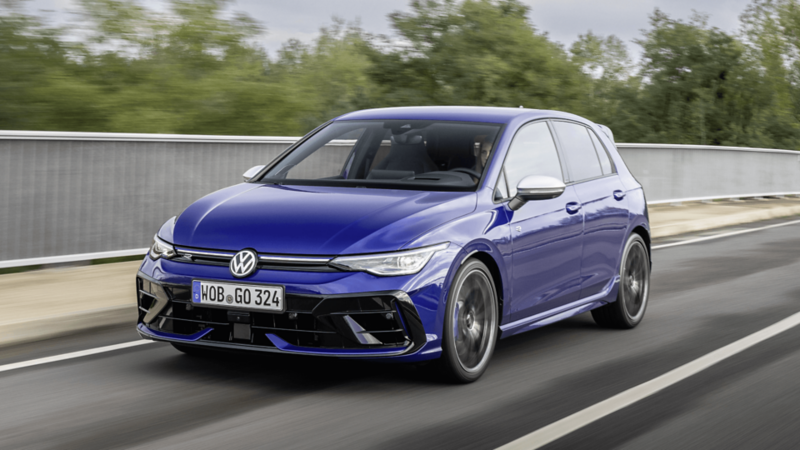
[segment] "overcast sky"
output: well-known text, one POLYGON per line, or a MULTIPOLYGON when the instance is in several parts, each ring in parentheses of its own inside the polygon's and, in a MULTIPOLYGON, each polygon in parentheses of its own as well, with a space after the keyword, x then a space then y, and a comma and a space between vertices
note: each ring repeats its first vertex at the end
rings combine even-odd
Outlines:
MULTIPOLYGON (((635 57, 639 47, 630 42, 641 35, 640 29, 648 27, 648 15, 657 7, 674 18, 688 19, 693 9, 710 15, 710 24, 730 33, 738 31, 739 23, 738 18, 751 0, 521 0, 532 7, 531 20, 538 29, 549 33, 552 39, 568 46, 581 34, 589 30, 601 35, 615 34, 626 42, 635 57)), ((360 19, 362 28, 371 33, 388 34, 393 33, 386 15, 392 12, 408 10, 409 1, 405 0, 237 0, 233 6, 234 10, 244 11, 265 25, 267 32, 261 39, 262 44, 272 56, 284 41, 295 38, 308 42, 318 35, 319 28, 330 24, 334 15, 349 21, 360 19)), ((31 0, 29 8, 33 10, 51 10, 47 15, 54 21, 59 22, 69 15, 65 12, 75 8, 75 0, 31 0)), ((143 0, 146 5, 157 5, 164 2, 158 0, 143 0)))

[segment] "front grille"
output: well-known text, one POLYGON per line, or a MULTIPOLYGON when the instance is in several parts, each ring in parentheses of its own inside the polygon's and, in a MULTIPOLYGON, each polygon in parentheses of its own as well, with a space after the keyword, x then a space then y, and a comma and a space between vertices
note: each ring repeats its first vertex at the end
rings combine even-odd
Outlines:
MULTIPOLYGON (((310 272, 340 272, 341 270, 327 264, 333 259, 329 257, 263 254, 259 254, 258 268, 267 270, 303 271, 310 272)), ((171 260, 178 262, 207 265, 228 266, 235 252, 188 248, 189 247, 176 247, 176 257, 171 260)))
POLYGON ((406 323, 419 323, 416 312, 404 307, 394 295, 383 293, 360 296, 315 296, 286 294, 286 312, 276 313, 216 308, 198 305, 191 302, 191 290, 190 286, 174 285, 160 286, 145 279, 138 277, 140 320, 153 330, 181 335, 190 335, 212 328, 201 340, 214 342, 274 347, 267 334, 275 335, 289 344, 304 348, 319 349, 397 349, 412 345, 414 330, 407 329, 406 323), (155 298, 159 295, 166 296, 168 301, 163 305, 155 298), (155 292, 159 287, 163 288, 163 293, 155 292))

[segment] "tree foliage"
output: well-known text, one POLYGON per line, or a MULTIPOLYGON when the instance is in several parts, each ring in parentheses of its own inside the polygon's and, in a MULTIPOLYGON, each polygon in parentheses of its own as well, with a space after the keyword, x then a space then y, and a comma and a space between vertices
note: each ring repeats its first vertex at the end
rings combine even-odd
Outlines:
POLYGON ((461 105, 485 105, 573 110, 580 111, 588 88, 585 77, 562 49, 536 30, 527 19, 528 7, 516 0, 466 0, 462 2, 429 0, 412 2, 412 11, 407 14, 396 13, 390 16, 401 42, 388 51, 372 48, 370 77, 379 86, 381 95, 389 104, 424 105, 438 104, 461 105))
POLYGON ((336 18, 313 42, 287 41, 275 55, 269 55, 255 43, 264 28, 249 16, 232 12, 234 8, 228 0, 165 0, 169 12, 157 12, 138 2, 118 0, 79 0, 80 18, 71 28, 50 28, 39 18, 25 14, 20 0, 3 0, 0 15, 0 129, 262 135, 298 135, 322 122, 355 109, 404 105, 484 105, 554 109, 578 113, 613 128, 619 141, 800 148, 800 0, 753 0, 741 18, 741 33, 731 34, 709 26, 706 16, 696 14, 687 20, 673 19, 656 9, 637 43, 642 51, 635 63, 623 42, 615 36, 600 36, 588 31, 566 49, 535 28, 535 15, 519 0, 413 0, 409 12, 390 15, 394 35, 372 37, 357 25, 336 18))

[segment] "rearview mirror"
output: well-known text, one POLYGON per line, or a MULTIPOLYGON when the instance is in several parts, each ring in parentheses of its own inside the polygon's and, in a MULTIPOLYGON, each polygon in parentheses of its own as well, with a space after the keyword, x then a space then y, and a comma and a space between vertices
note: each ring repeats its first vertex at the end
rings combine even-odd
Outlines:
POLYGON ((546 176, 529 176, 522 179, 517 186, 517 195, 510 201, 508 205, 511 210, 516 210, 523 206, 527 201, 550 199, 559 197, 564 191, 566 187, 562 181, 552 177, 546 176))
POLYGON ((253 167, 252 167, 246 171, 243 175, 243 177, 244 181, 248 181, 251 178, 258 174, 265 166, 266 165, 258 165, 253 167))

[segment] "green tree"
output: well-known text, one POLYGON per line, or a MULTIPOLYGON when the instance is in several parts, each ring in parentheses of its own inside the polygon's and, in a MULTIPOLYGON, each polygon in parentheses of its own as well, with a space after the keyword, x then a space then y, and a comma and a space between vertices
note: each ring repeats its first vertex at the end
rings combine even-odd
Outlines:
POLYGON ((321 35, 311 46, 292 39, 283 46, 276 60, 269 63, 269 73, 281 87, 292 94, 293 98, 299 99, 299 104, 294 113, 296 124, 291 128, 291 133, 302 133, 308 131, 323 122, 350 111, 383 105, 375 101, 376 89, 367 73, 371 64, 365 50, 367 45, 364 32, 355 24, 348 25, 340 19, 334 19, 333 26, 321 29, 321 35))
POLYGON ((171 3, 172 15, 163 18, 135 3, 115 0, 83 0, 83 5, 92 42, 112 49, 95 55, 85 63, 87 74, 94 83, 104 87, 106 111, 109 115, 108 130, 115 131, 161 132, 211 134, 254 134, 277 133, 292 125, 291 118, 281 114, 278 110, 292 107, 293 100, 266 76, 266 54, 248 42, 262 31, 256 22, 241 14, 223 18, 223 9, 228 2, 219 0, 175 1, 171 3), (277 106, 272 110, 265 105, 277 106))
POLYGON ((63 44, 61 30, 46 27, 37 18, 22 14, 22 4, 6 1, 0 10, 0 91, 0 129, 71 130, 79 131, 89 129, 88 122, 104 122, 104 116, 96 105, 100 92, 96 87, 80 78, 82 68, 69 54, 79 57, 85 55, 80 46, 63 44))
POLYGON ((631 137, 640 141, 694 144, 737 145, 750 144, 757 133, 753 128, 753 117, 765 106, 760 99, 764 89, 757 68, 750 65, 744 56, 745 47, 738 39, 708 25, 706 16, 696 15, 688 22, 672 19, 657 9, 651 16, 651 28, 645 31, 643 38, 637 41, 643 50, 640 74, 644 80, 633 107, 643 126, 639 127, 640 135, 631 137))
POLYGON ((767 106, 756 115, 757 135, 753 140, 762 146, 780 148, 800 148, 800 89, 797 84, 800 79, 800 43, 797 38, 800 34, 800 15, 797 0, 754 0, 741 16, 743 35, 747 43, 748 56, 752 65, 759 68, 762 74, 764 88, 760 93, 767 106))
POLYGON ((581 35, 568 51, 533 26, 530 9, 519 0, 413 0, 409 12, 389 15, 396 34, 387 38, 368 35, 356 25, 336 18, 313 42, 287 41, 272 59, 254 41, 265 30, 247 15, 231 13, 230 0, 167 0, 168 13, 154 11, 141 2, 117 0, 80 0, 81 20, 77 30, 50 28, 37 18, 23 13, 21 0, 0 0, 0 128, 12 129, 217 134, 298 135, 322 122, 352 110, 374 107, 408 105, 483 105, 556 109, 581 114, 613 128, 619 141, 736 145, 800 148, 800 0, 754 0, 742 16, 742 33, 736 36, 709 26, 705 17, 697 14, 687 21, 675 20, 656 9, 641 39, 642 58, 634 65, 623 42, 614 36, 581 35))
POLYGON ((529 8, 517 0, 467 0, 463 2, 428 0, 411 2, 411 12, 391 14, 391 21, 400 39, 377 41, 369 48, 372 64, 369 74, 379 87, 381 100, 387 105, 486 105, 559 109, 580 112, 587 92, 586 77, 568 57, 565 51, 536 30, 527 19, 529 8))
POLYGON ((599 36, 590 31, 586 34, 580 35, 570 48, 571 58, 590 79, 588 83, 589 89, 585 113, 589 118, 614 128, 618 133, 617 138, 626 139, 630 136, 637 136, 641 134, 641 123, 638 119, 638 93, 641 87, 641 78, 633 74, 635 68, 628 54, 626 46, 620 39, 613 35, 605 37, 599 36))

